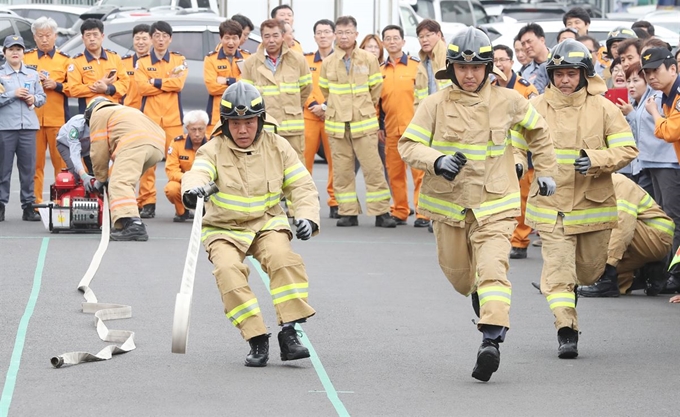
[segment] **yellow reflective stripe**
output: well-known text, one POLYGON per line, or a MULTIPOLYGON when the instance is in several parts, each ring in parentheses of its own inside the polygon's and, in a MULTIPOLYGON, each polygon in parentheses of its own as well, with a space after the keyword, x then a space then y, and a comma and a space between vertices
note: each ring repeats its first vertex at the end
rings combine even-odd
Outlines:
POLYGON ((416 98, 420 100, 421 100, 427 97, 428 95, 428 89, 426 88, 424 89, 417 89, 415 92, 416 98))
POLYGON ((371 129, 378 129, 379 126, 377 116, 363 121, 351 122, 350 125, 350 129, 352 133, 357 133, 371 129))
POLYGON ((326 130, 333 133, 344 133, 345 129, 345 123, 343 122, 335 122, 327 119, 325 122, 325 130, 326 130))
POLYGON ((430 146, 430 142, 433 134, 429 131, 413 123, 410 123, 403 135, 403 136, 413 140, 421 143, 427 146, 430 146))
POLYGON ((448 80, 440 80, 438 81, 437 82, 439 91, 445 88, 453 85, 452 81, 448 80))
POLYGON ((491 157, 502 156, 505 152, 508 142, 508 138, 506 137, 504 144, 500 145, 495 145, 494 142, 490 141, 487 144, 487 148, 486 155, 487 157, 491 157))
POLYGON ((242 304, 227 312, 226 315, 230 320, 235 327, 247 318, 252 316, 260 312, 259 303, 258 305, 257 300, 258 299, 254 298, 242 304))
POLYGON ((440 214, 458 221, 464 220, 466 211, 465 208, 454 203, 444 200, 432 197, 422 193, 420 193, 418 203, 420 207, 434 213, 440 214))
POLYGON ((192 170, 203 171, 208 173, 213 182, 217 177, 217 173, 216 168, 213 164, 208 161, 204 159, 196 159, 192 166, 192 170))
POLYGON ((477 291, 479 298, 480 307, 486 303, 490 301, 498 301, 503 302, 509 305, 511 304, 511 289, 506 287, 498 286, 490 286, 486 287, 480 288, 477 291))
POLYGON ((333 83, 329 82, 328 85, 329 92, 332 94, 340 95, 347 94, 351 94, 352 92, 352 86, 349 84, 343 84, 333 83))
POLYGON ((281 92, 290 93, 294 93, 292 94, 299 93, 300 91, 300 83, 298 82, 292 83, 288 83, 280 82, 278 86, 281 92))
POLYGON ((634 138, 631 132, 617 133, 619 134, 608 135, 606 139, 609 148, 621 147, 628 146, 636 146, 634 138))
POLYGON ((318 83, 319 87, 321 88, 328 89, 329 86, 329 82, 327 78, 320 77, 318 83))
POLYGON ((263 211, 279 203, 280 199, 280 193, 268 193, 264 195, 247 197, 219 192, 212 195, 210 199, 211 202, 216 205, 223 208, 244 213, 251 213, 263 211))
POLYGON ((269 124, 265 124, 264 126, 264 130, 268 132, 272 132, 272 133, 276 132, 277 127, 269 124))
POLYGON ((511 193, 499 199, 483 202, 480 206, 480 208, 472 209, 476 218, 486 217, 495 214, 514 209, 520 209, 520 192, 511 193))
POLYGON ((372 85, 366 84, 358 85, 352 84, 352 92, 355 94, 362 93, 366 93, 369 91, 369 87, 374 86, 372 85))
POLYGON ((669 234, 670 236, 674 236, 675 226, 674 222, 670 220, 663 218, 654 218, 652 219, 644 219, 643 222, 649 226, 658 230, 665 233, 669 234))
POLYGON ((335 193, 335 197, 337 202, 340 203, 351 203, 356 201, 357 197, 356 192, 350 192, 348 193, 335 193))
POLYGON ((261 229, 262 231, 267 230, 273 230, 283 228, 290 230, 290 225, 287 218, 280 216, 276 216, 269 220, 261 229))
POLYGON ((669 266, 669 270, 675 265, 679 263, 680 263, 680 247, 679 247, 674 256, 669 266))
POLYGON ((381 191, 367 192, 366 195, 366 203, 388 200, 392 197, 391 196, 389 189, 388 189, 381 191))
POLYGON ((298 82, 300 87, 303 87, 312 83, 312 77, 311 73, 309 74, 307 74, 300 77, 299 78, 298 82))
POLYGON ((519 124, 529 130, 533 130, 534 129, 539 118, 539 114, 531 104, 530 104, 526 114, 525 115, 523 120, 519 124))
POLYGON ((572 291, 571 293, 557 293, 549 295, 546 298, 549 304, 551 311, 558 307, 571 308, 576 308, 575 295, 572 291))
POLYGON ((247 231, 230 230, 212 227, 203 227, 201 238, 203 242, 209 237, 218 234, 225 235, 232 238, 236 240, 244 243, 248 246, 250 246, 255 237, 255 233, 247 231))
POLYGON ((617 199, 617 210, 620 212, 624 212, 634 217, 637 217, 638 211, 638 209, 636 205, 626 200, 622 199, 617 199))
POLYGON ((246 79, 243 78, 239 81, 241 81, 248 84, 254 85, 253 81, 246 79))
POLYGON ((615 207, 604 207, 602 208, 597 208, 578 210, 574 210, 564 214, 564 218, 563 222, 564 226, 586 225, 587 224, 609 222, 618 222, 618 213, 615 207))
POLYGON ((457 152, 461 152, 470 160, 484 161, 486 159, 487 147, 486 145, 465 144, 458 142, 432 141, 432 148, 436 149, 445 154, 450 155, 454 154, 457 152))
POLYGON ((526 210, 525 214, 526 218, 535 222, 540 223, 555 224, 557 217, 559 211, 551 209, 544 208, 540 208, 528 202, 527 202, 526 206, 526 210))
POLYGON ((372 87, 378 84, 383 82, 383 78, 382 73, 375 73, 368 78, 368 86, 372 87))
POLYGON ((529 149, 526 140, 522 134, 519 131, 512 129, 510 131, 511 142, 513 147, 527 151, 529 149))
POLYGON ((304 282, 305 283, 296 283, 283 286, 271 289, 271 293, 274 305, 293 299, 304 299, 308 297, 308 283, 304 282))
POLYGON ((263 96, 271 96, 278 95, 280 94, 279 87, 275 85, 271 86, 257 86, 257 87, 261 92, 263 96))
POLYGON ((295 164, 289 167, 284 170, 284 174, 283 189, 289 186, 295 182, 300 178, 308 176, 308 172, 305 166, 300 162, 296 162, 295 164))
POLYGON ((304 119, 293 119, 291 120, 287 120, 281 121, 278 130, 283 132, 284 131, 304 130, 304 119))
POLYGON ((645 194, 645 195, 642 199, 639 204, 638 210, 638 213, 641 213, 646 210, 652 208, 654 202, 650 195, 649 194, 645 194))
POLYGON ((555 149, 556 159, 558 164, 573 164, 579 156, 579 150, 569 149, 555 149))

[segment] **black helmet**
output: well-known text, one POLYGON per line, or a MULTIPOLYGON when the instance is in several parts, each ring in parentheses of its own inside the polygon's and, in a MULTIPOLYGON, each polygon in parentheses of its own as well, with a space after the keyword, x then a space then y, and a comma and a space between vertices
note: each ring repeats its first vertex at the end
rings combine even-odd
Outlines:
POLYGON ((580 42, 573 39, 566 39, 553 48, 548 57, 548 61, 546 65, 546 69, 552 81, 552 73, 555 69, 562 68, 579 68, 583 69, 587 77, 594 77, 595 71, 592 57, 588 48, 580 42))
POLYGON ((488 37, 482 30, 472 27, 468 27, 454 36, 448 46, 446 60, 446 69, 438 71, 435 75, 435 79, 449 79, 460 88, 460 85, 455 75, 453 64, 482 64, 486 65, 486 75, 484 81, 481 82, 476 91, 479 91, 484 85, 493 68, 493 47, 488 37))
POLYGON ((90 120, 93 113, 95 109, 95 107, 100 108, 115 105, 112 101, 104 97, 99 96, 91 100, 86 109, 84 113, 84 119, 87 126, 89 126, 90 120), (98 106, 102 103, 109 103, 104 105, 98 106))
POLYGON ((220 116, 222 124, 222 131, 228 138, 233 139, 228 128, 228 119, 242 119, 258 117, 258 127, 256 139, 258 137, 264 125, 265 115, 265 104, 261 95, 257 88, 251 84, 241 81, 234 83, 226 89, 222 96, 220 106, 220 116))
POLYGON ((631 29, 624 26, 620 26, 609 32, 605 43, 607 55, 611 58, 613 58, 611 51, 611 46, 614 42, 618 42, 622 41, 626 39, 637 38, 637 34, 631 29))

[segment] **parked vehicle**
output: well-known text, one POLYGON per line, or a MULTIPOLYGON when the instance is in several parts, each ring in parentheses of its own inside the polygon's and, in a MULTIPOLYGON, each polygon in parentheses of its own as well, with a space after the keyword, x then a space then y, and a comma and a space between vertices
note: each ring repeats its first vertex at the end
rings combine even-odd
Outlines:
POLYGON ((513 4, 503 6, 501 10, 501 16, 506 16, 521 21, 527 22, 550 19, 561 19, 564 14, 574 7, 581 7, 585 9, 592 18, 600 18, 604 17, 600 9, 588 3, 534 3, 532 4, 513 4))
POLYGON ((680 34, 680 10, 659 10, 648 14, 639 19, 647 21, 654 25, 655 29, 659 27, 663 27, 672 31, 676 33, 676 34, 680 34))
MULTIPOLYGON (((19 35, 23 37, 26 49, 31 49, 37 47, 31 31, 31 25, 29 21, 17 15, 13 12, 9 13, 0 13, 0 39, 4 40, 8 35, 19 35)), ((0 65, 5 64, 5 58, 1 48, 0 51, 0 65)))
POLYGON ((79 28, 82 21, 79 16, 89 8, 85 6, 55 5, 51 4, 21 4, 8 6, 8 9, 29 20, 32 21, 44 16, 54 19, 58 26, 58 37, 55 45, 60 46, 68 40, 79 33, 79 28))
POLYGON ((221 14, 216 0, 100 0, 97 5, 89 9, 81 18, 98 18, 100 19, 115 9, 124 9, 128 8, 132 10, 137 9, 145 9, 149 10, 158 9, 176 9, 180 8, 189 9, 210 9, 217 15, 221 14))
MULTIPOLYGON (((477 0, 412 0, 411 4, 416 13, 423 18, 434 19, 442 24, 442 29, 449 32, 446 27, 447 23, 456 23, 471 26, 477 26, 486 23, 492 22, 494 19, 488 16, 483 5, 477 0)), ((458 29, 453 29, 454 34, 458 29)))

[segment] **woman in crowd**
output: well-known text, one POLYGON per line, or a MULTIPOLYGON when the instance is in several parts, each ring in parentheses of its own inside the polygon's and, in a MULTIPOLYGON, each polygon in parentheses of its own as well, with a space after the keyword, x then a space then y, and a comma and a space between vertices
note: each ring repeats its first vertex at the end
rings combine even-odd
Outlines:
POLYGON ((612 62, 610 69, 611 77, 608 81, 608 88, 627 88, 627 84, 625 72, 621 63, 620 57, 616 57, 612 62))

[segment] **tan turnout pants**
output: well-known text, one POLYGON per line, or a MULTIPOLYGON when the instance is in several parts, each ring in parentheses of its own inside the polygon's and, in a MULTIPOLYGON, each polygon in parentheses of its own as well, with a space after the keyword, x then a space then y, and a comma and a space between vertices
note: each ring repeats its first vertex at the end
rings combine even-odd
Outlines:
POLYGON ((620 261, 610 258, 607 262, 616 267, 618 276, 618 282, 620 293, 625 294, 628 289, 632 286, 635 270, 640 268, 649 263, 663 260, 671 250, 673 241, 673 236, 649 226, 642 221, 638 220, 633 238, 620 261))

